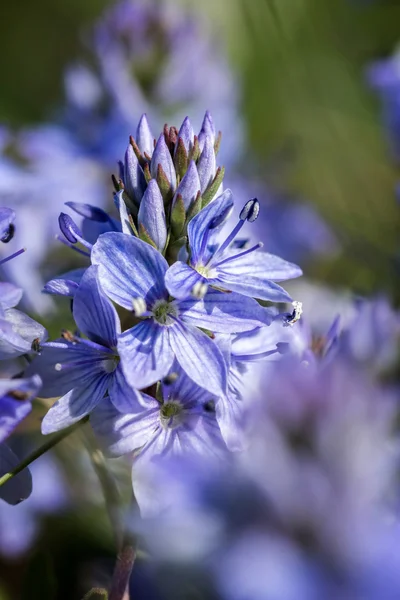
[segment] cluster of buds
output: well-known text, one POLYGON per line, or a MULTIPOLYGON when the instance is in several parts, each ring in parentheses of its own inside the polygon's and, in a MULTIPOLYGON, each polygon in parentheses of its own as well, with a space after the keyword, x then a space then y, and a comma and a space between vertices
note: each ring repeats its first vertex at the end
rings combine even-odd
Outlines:
POLYGON ((157 140, 152 135, 146 115, 142 116, 137 128, 136 139, 131 136, 129 145, 126 151, 124 162, 120 161, 120 170, 119 179, 113 177, 118 203, 122 199, 127 208, 129 223, 136 235, 163 253, 169 262, 176 260, 177 254, 186 242, 187 225, 191 219, 221 193, 224 174, 224 167, 217 167, 217 156, 222 133, 217 134, 210 114, 206 112, 199 135, 195 135, 190 119, 186 118, 179 129, 165 125, 164 130, 157 140))

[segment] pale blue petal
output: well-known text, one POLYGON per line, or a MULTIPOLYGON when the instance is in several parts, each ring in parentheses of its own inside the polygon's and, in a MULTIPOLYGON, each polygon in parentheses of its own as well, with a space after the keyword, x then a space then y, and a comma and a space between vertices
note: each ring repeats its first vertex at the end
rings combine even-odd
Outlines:
POLYGON ((197 328, 186 325, 178 320, 174 325, 169 328, 170 342, 175 355, 176 359, 182 368, 191 379, 200 386, 218 396, 224 393, 226 389, 227 381, 226 365, 222 355, 218 347, 211 338, 197 328))
POLYGON ((75 388, 56 401, 54 405, 49 409, 42 422, 42 434, 48 434, 63 429, 77 422, 90 413, 95 407, 103 399, 108 387, 109 379, 109 375, 105 374, 100 376, 96 374, 80 386, 75 388))
POLYGON ((197 169, 201 187, 202 194, 207 188, 212 181, 215 175, 216 169, 216 161, 214 149, 213 140, 208 136, 206 136, 203 149, 199 159, 197 163, 197 169))
MULTIPOLYGON (((255 277, 258 277, 263 280, 281 281, 298 277, 302 275, 302 270, 296 265, 274 255, 266 253, 260 250, 255 251, 234 259, 220 265, 216 264, 217 271, 227 274, 242 276, 248 274, 255 277)), ((225 253, 224 259, 227 257, 225 253)))
POLYGON ((114 202, 118 210, 120 218, 122 230, 122 233, 130 235, 133 235, 133 231, 129 219, 128 211, 125 202, 123 198, 124 191, 122 190, 115 194, 114 195, 114 202))
POLYGON ((146 232, 154 243, 159 251, 162 252, 165 246, 167 239, 167 229, 164 205, 164 202, 156 180, 151 179, 141 201, 138 215, 139 231, 141 225, 145 228, 146 232))
POLYGON ((180 129, 178 134, 178 138, 182 138, 185 148, 188 154, 190 152, 193 146, 194 140, 194 133, 193 128, 190 121, 188 117, 186 117, 183 122, 180 129))
POLYGON ((141 167, 131 144, 130 143, 125 153, 124 176, 124 183, 127 194, 138 206, 146 189, 146 181, 142 167, 141 167))
POLYGON ((204 299, 196 302, 195 300, 180 300, 179 305, 181 319, 186 323, 197 327, 204 328, 217 333, 237 333, 254 329, 271 323, 274 314, 267 308, 260 306, 257 301, 236 293, 225 293, 214 290, 209 290, 204 299))
POLYGON ((4 360, 19 356, 23 354, 31 352, 31 344, 18 333, 14 331, 12 324, 3 319, 0 322, 0 360, 4 360))
POLYGON ((142 297, 150 304, 159 298, 167 297, 164 282, 164 275, 168 268, 168 263, 158 251, 145 242, 133 236, 129 236, 122 233, 108 233, 101 236, 92 249, 92 263, 99 266, 99 280, 102 288, 111 299, 128 310, 132 310, 132 299, 142 297))
POLYGON ((251 275, 241 275, 219 271, 217 281, 220 287, 237 292, 244 295, 263 300, 274 302, 291 302, 292 298, 282 287, 266 278, 259 277, 251 275))
POLYGON ((190 266, 183 262, 177 261, 169 268, 165 276, 165 284, 170 294, 174 297, 180 299, 188 298, 192 297, 192 290, 196 283, 203 283, 207 284, 207 280, 190 266))
POLYGON ((85 268, 78 268, 65 273, 47 282, 43 289, 44 293, 59 295, 73 298, 79 286, 80 281, 86 270, 85 268))
POLYGON ((213 395, 208 391, 196 385, 192 379, 191 380, 176 361, 171 368, 171 372, 178 377, 170 384, 162 383, 163 399, 165 403, 169 397, 179 400, 183 405, 187 405, 203 407, 208 402, 213 399, 213 395))
POLYGON ((228 189, 220 196, 211 202, 196 215, 188 224, 188 235, 191 253, 191 263, 196 266, 202 256, 202 243, 205 235, 207 235, 210 227, 213 223, 221 219, 219 225, 213 229, 213 233, 217 232, 223 225, 230 212, 233 207, 233 203, 232 192, 228 189))
POLYGON ((0 304, 3 309, 13 308, 19 303, 21 299, 23 294, 23 290, 11 283, 7 282, 0 282, 0 304))
MULTIPOLYGON (((97 360, 101 354, 99 351, 88 347, 84 345, 74 345, 67 343, 62 338, 56 343, 65 343, 65 348, 46 347, 41 350, 41 354, 35 358, 25 371, 26 376, 39 375, 43 383, 40 393, 40 397, 47 398, 54 398, 65 394, 74 388, 85 384, 86 380, 91 378, 95 372, 100 377, 104 372, 104 368, 101 362, 97 360), (56 364, 68 365, 70 363, 76 363, 72 367, 56 370, 56 364), (93 365, 89 362, 92 357, 93 365), (78 363, 82 360, 82 364, 78 363)), ((110 355, 104 354, 104 360, 108 359, 110 355)))
POLYGON ((153 403, 146 409, 142 408, 141 412, 133 414, 124 414, 117 410, 107 397, 91 414, 90 421, 92 427, 96 435, 109 454, 113 456, 120 456, 134 451, 148 443, 155 437, 157 430, 160 426, 159 416, 160 410, 159 403, 154 399, 153 403))
POLYGON ((145 388, 166 376, 173 362, 173 353, 169 344, 167 327, 162 327, 148 319, 120 335, 118 341, 118 349, 124 374, 130 386, 136 389, 141 389, 145 388))
POLYGON ((175 169, 170 152, 167 146, 163 132, 158 139, 156 146, 152 155, 150 166, 150 171, 153 178, 156 179, 157 175, 158 165, 162 165, 161 166, 171 186, 173 193, 176 188, 176 174, 175 169))
POLYGON ((143 155, 146 153, 151 158, 154 148, 154 137, 152 133, 148 122, 147 115, 144 113, 141 117, 138 124, 136 134, 136 142, 140 150, 143 155))
POLYGON ((186 211, 191 204, 196 198, 197 195, 200 190, 201 186, 196 165, 192 159, 189 164, 188 168, 177 189, 174 198, 174 204, 178 195, 181 195, 186 211))
MULTIPOLYGON (((28 469, 26 468, 2 486, 0 488, 0 498, 9 504, 14 505, 18 504, 22 501, 29 497, 32 491, 32 478, 28 469)), ((20 460, 6 444, 0 444, 0 477, 11 471, 13 469, 18 466, 20 460)))
POLYGON ((1 413, 0 411, 0 442, 4 442, 7 438, 21 421, 31 412, 31 402, 18 400, 8 396, 4 396, 0 398, 1 413))
POLYGON ((19 335, 31 345, 34 339, 37 339, 42 342, 46 340, 48 336, 47 331, 43 326, 19 310, 11 308, 5 311, 5 317, 8 323, 10 323, 15 333, 19 335))
POLYGON ((227 446, 230 451, 239 451, 244 449, 244 429, 245 414, 243 400, 238 399, 236 396, 228 392, 228 395, 220 398, 216 404, 216 418, 223 438, 227 446))
POLYGON ((137 390, 129 385, 123 373, 121 364, 119 364, 110 378, 110 381, 108 391, 111 401, 117 410, 123 413, 134 413, 143 410, 141 395, 137 390))
POLYGON ((98 277, 98 267, 92 266, 86 270, 82 278, 79 288, 75 294, 73 306, 73 315, 78 329, 86 335, 89 339, 109 348, 117 347, 117 336, 121 330, 119 318, 116 310, 113 305, 100 288, 98 277))

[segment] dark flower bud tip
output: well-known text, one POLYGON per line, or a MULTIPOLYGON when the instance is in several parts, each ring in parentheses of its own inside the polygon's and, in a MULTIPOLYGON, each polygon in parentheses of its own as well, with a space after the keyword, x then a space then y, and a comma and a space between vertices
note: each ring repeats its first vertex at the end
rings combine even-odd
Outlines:
POLYGON ((70 216, 64 213, 60 213, 59 218, 59 226, 61 231, 65 237, 70 243, 75 244, 78 240, 79 237, 81 237, 79 229, 70 216))
POLYGON ((257 218, 259 214, 260 206, 259 202, 257 198, 253 198, 246 203, 241 212, 239 218, 244 221, 246 220, 249 222, 254 222, 257 218))
POLYGON ((15 231, 15 227, 13 223, 10 223, 10 224, 7 230, 4 234, 2 238, 1 237, 1 242, 6 243, 7 243, 13 238, 15 231))

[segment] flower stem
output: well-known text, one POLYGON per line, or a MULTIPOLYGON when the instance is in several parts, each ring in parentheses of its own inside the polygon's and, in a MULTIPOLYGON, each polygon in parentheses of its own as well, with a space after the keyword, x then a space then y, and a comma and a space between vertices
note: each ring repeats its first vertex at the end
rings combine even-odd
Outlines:
POLYGON ((113 575, 109 595, 109 600, 129 600, 129 581, 136 557, 136 545, 130 537, 127 537, 124 541, 122 548, 118 556, 117 561, 113 575))
POLYGON ((115 539, 116 548, 120 552, 123 542, 123 537, 121 513, 121 500, 119 491, 115 481, 112 475, 108 470, 105 458, 102 452, 98 446, 94 437, 91 431, 86 431, 81 433, 83 434, 83 441, 87 449, 94 470, 97 476, 103 492, 104 500, 115 539))
POLYGON ((84 417, 83 419, 66 429, 56 433, 47 441, 41 446, 35 450, 22 461, 11 471, 0 477, 0 487, 11 479, 32 463, 38 458, 72 433, 87 422, 89 417, 84 417))

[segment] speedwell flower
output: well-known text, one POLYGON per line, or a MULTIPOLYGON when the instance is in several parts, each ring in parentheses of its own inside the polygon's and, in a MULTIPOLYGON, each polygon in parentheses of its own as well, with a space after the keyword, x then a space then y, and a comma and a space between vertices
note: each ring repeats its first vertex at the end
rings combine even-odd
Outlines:
POLYGON ((228 237, 220 244, 215 239, 215 233, 227 219, 233 207, 232 194, 227 190, 192 219, 188 225, 189 255, 188 263, 179 261, 171 266, 166 275, 166 283, 169 293, 178 298, 188 297, 195 290, 202 286, 212 286, 264 300, 279 302, 291 301, 289 294, 275 282, 300 276, 302 272, 299 267, 276 256, 259 251, 263 244, 258 244, 248 249, 235 249, 235 238, 246 222, 252 222, 258 217, 259 205, 257 199, 249 200, 241 211, 238 223, 228 237))
POLYGON ((85 273, 74 298, 73 315, 78 328, 86 335, 88 339, 66 332, 64 338, 53 343, 44 344, 41 354, 30 366, 27 372, 40 374, 43 380, 43 389, 41 393, 43 397, 55 397, 62 396, 49 410, 42 423, 42 432, 46 434, 66 427, 78 421, 91 412, 107 393, 118 410, 129 410, 130 404, 136 393, 126 382, 119 360, 117 349, 117 337, 121 330, 118 316, 112 303, 104 296, 99 287, 96 267, 91 267, 85 273))
POLYGON ((224 359, 217 345, 201 328, 214 332, 229 333, 250 330, 271 322, 271 313, 252 299, 236 294, 224 294, 217 291, 209 292, 204 299, 173 300, 169 295, 163 279, 169 267, 167 261, 156 249, 136 237, 122 233, 107 233, 100 236, 91 253, 92 263, 98 266, 99 282, 106 294, 119 305, 134 313, 142 321, 118 336, 118 350, 126 378, 133 387, 143 389, 163 378, 167 375, 175 359, 193 381, 217 395, 226 393, 226 367, 224 359))

